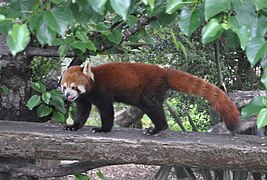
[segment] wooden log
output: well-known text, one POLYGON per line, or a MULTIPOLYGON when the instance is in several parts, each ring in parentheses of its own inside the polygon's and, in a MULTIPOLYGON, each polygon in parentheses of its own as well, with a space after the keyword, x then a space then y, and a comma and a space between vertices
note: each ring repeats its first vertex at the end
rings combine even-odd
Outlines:
POLYGON ((66 131, 60 126, 48 124, 22 122, 0 121, 0 157, 18 157, 44 159, 65 160, 79 160, 94 163, 118 164, 126 164, 131 163, 153 165, 184 166, 189 167, 198 167, 216 169, 247 170, 248 171, 267 172, 267 145, 265 137, 261 137, 244 135, 218 135, 206 133, 196 133, 174 132, 166 131, 156 136, 144 136, 141 130, 121 128, 115 128, 109 133, 98 133, 94 134, 90 132, 91 128, 87 126, 80 130, 75 132, 66 131))

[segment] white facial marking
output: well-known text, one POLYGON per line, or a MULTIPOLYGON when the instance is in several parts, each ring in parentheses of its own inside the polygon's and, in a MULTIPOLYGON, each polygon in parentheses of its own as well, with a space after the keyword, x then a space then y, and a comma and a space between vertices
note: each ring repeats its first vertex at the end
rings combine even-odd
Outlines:
POLYGON ((71 83, 70 87, 73 88, 76 86, 75 83, 71 83))
POLYGON ((78 88, 81 94, 86 92, 85 86, 83 85, 78 85, 78 88))
POLYGON ((62 92, 64 93, 65 89, 66 91, 67 83, 64 83, 61 87, 62 92))
POLYGON ((78 98, 79 94, 76 89, 75 87, 76 87, 75 83, 71 83, 71 84, 69 87, 67 83, 64 83, 62 86, 62 91, 67 99, 69 101, 73 101, 78 98))

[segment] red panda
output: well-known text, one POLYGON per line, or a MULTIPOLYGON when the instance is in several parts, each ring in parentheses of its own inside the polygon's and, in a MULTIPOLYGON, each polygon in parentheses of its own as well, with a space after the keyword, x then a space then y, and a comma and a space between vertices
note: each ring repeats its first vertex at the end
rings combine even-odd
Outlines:
POLYGON ((229 131, 233 133, 239 132, 240 120, 240 113, 236 106, 225 93, 217 87, 200 78, 185 72, 169 68, 162 68, 156 65, 140 63, 128 63, 122 62, 105 64, 91 68, 89 62, 85 62, 84 67, 76 66, 69 67, 62 75, 61 84, 62 90, 66 97, 70 101, 75 101, 77 105, 77 113, 75 117, 73 125, 66 126, 66 130, 77 130, 83 127, 90 113, 92 104, 96 106, 100 113, 102 126, 99 128, 93 128, 91 132, 108 132, 112 129, 114 118, 113 102, 120 102, 135 106, 139 108, 149 116, 155 127, 146 129, 144 134, 149 135, 156 134, 164 130, 168 127, 163 107, 164 98, 166 91, 170 89, 176 91, 195 95, 203 97, 208 100, 211 105, 219 114, 229 131))

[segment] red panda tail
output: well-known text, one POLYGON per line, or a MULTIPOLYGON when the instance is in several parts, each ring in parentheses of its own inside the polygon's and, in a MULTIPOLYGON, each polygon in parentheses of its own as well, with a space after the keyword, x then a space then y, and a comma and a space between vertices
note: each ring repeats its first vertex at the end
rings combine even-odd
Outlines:
POLYGON ((206 81, 198 77, 192 75, 188 73, 173 69, 166 69, 166 80, 168 84, 169 88, 180 92, 197 95, 198 96, 203 97, 208 100, 208 101, 214 109, 214 110, 218 112, 221 118, 224 122, 228 130, 232 132, 233 134, 239 132, 240 126, 240 113, 236 106, 230 99, 222 90, 206 81))

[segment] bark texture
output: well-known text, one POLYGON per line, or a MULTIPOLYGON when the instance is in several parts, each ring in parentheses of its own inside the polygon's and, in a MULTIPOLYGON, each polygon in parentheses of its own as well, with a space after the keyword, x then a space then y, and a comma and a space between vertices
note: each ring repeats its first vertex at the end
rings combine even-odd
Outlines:
MULTIPOLYGON (((157 136, 144 136, 141 130, 120 128, 116 129, 109 133, 100 133, 94 134, 90 132, 91 127, 85 127, 79 131, 73 132, 66 131, 61 127, 56 125, 35 123, 22 122, 0 121, 0 157, 21 157, 37 159, 77 160, 88 162, 88 169, 106 165, 135 163, 136 164, 159 165, 197 167, 217 169, 245 170, 250 171, 267 172, 267 146, 265 137, 239 135, 235 136, 229 135, 218 135, 206 133, 163 132, 157 136)), ((0 171, 9 170, 15 171, 15 165, 10 169, 5 163, 0 165, 0 171)), ((24 165, 25 168, 31 169, 29 165, 24 165)))
POLYGON ((32 94, 31 85, 30 78, 31 80, 31 70, 29 67, 30 60, 24 55, 26 54, 21 53, 14 57, 9 53, 5 40, 6 36, 1 34, 0 39, 0 64, 1 68, 0 73, 0 87, 2 88, 0 91, 0 112, 2 120, 19 121, 37 121, 36 113, 33 111, 29 111, 26 105, 27 101, 32 94), (4 88, 7 90, 3 91, 3 89, 4 88))

